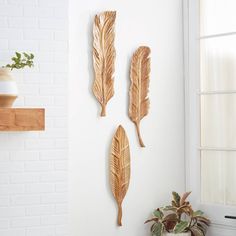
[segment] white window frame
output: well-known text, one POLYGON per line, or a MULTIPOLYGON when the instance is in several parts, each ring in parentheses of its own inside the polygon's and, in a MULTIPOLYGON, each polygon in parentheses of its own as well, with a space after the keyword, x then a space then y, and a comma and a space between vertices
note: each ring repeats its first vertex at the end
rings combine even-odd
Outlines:
POLYGON ((236 207, 227 206, 223 206, 215 204, 201 204, 200 173, 200 93, 199 95, 200 87, 200 39, 200 30, 199 7, 199 0, 183 0, 183 14, 184 36, 184 61, 185 91, 185 150, 186 172, 186 189, 192 191, 191 201, 195 207, 200 209, 210 216, 213 226, 220 227, 225 227, 229 229, 233 232, 232 235, 236 236, 236 220, 225 219, 224 215, 231 215, 236 216, 236 207))

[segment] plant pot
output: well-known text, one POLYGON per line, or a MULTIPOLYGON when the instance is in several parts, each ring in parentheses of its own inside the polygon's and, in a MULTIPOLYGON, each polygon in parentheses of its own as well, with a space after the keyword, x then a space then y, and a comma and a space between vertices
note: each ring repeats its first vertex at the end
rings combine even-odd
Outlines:
POLYGON ((0 106, 1 108, 12 107, 13 104, 18 95, 18 91, 16 82, 15 81, 11 75, 10 70, 7 68, 0 68, 0 106))
POLYGON ((180 233, 176 234, 172 233, 164 233, 163 236, 191 236, 191 233, 189 232, 185 233, 180 233))

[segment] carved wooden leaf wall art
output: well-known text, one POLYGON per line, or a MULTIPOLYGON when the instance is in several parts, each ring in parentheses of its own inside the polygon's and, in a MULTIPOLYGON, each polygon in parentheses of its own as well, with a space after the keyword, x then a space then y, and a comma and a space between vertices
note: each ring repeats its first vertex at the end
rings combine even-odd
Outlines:
POLYGON ((141 147, 145 147, 145 146, 141 137, 140 130, 140 121, 148 114, 150 103, 148 96, 149 89, 150 73, 150 51, 151 53, 150 47, 142 46, 137 49, 132 58, 131 65, 130 74, 131 84, 129 94, 130 95, 129 114, 130 119, 133 121, 136 127, 140 145, 141 147))
POLYGON ((94 24, 93 29, 93 35, 94 39, 93 44, 93 61, 95 74, 95 78, 93 86, 93 92, 95 96, 100 104, 102 109, 101 116, 106 116, 106 106, 109 100, 113 97, 114 93, 114 78, 115 56, 116 54, 114 44, 115 35, 114 31, 114 27, 116 16, 116 12, 112 11, 107 11, 95 16, 94 24))
POLYGON ((122 203, 128 189, 130 180, 130 155, 129 142, 124 129, 122 126, 119 126, 113 138, 112 143, 110 158, 110 181, 112 192, 117 203, 118 207, 118 225, 121 226, 122 224, 122 203))

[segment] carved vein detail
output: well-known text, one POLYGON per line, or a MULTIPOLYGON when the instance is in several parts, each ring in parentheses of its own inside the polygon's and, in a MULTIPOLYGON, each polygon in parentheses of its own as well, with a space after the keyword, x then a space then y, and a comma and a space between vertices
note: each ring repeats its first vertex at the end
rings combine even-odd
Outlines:
POLYGON ((151 52, 149 47, 142 46, 137 49, 133 55, 131 63, 130 76, 131 82, 129 94, 130 95, 129 112, 129 116, 132 121, 135 125, 138 134, 139 142, 141 147, 145 147, 145 146, 141 137, 140 128, 140 121, 148 114, 150 103, 150 101, 148 97, 150 77, 150 52, 151 52))
POLYGON ((93 62, 94 66, 95 78, 93 85, 93 92, 96 98, 100 104, 102 109, 101 116, 106 116, 106 106, 109 100, 113 97, 114 93, 114 78, 115 62, 115 58, 116 54, 114 44, 115 35, 114 31, 114 27, 116 16, 116 12, 111 11, 107 11, 95 16, 93 30, 93 35, 94 39, 93 44, 93 62))
POLYGON ((110 181, 111 189, 118 206, 118 225, 121 226, 122 224, 122 203, 128 189, 130 180, 130 155, 129 142, 124 129, 122 126, 119 126, 113 138, 112 143, 110 157, 110 181))

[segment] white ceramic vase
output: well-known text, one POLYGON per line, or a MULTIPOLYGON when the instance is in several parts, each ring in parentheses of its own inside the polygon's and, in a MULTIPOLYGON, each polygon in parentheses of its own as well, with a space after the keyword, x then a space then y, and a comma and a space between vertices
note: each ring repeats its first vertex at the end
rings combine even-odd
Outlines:
POLYGON ((181 233, 177 234, 171 233, 164 233, 163 236, 191 236, 191 233, 189 232, 185 233, 181 233))
POLYGON ((10 70, 11 69, 5 68, 0 68, 0 107, 12 107, 13 104, 18 95, 18 91, 16 82, 15 81, 11 75, 10 70))

